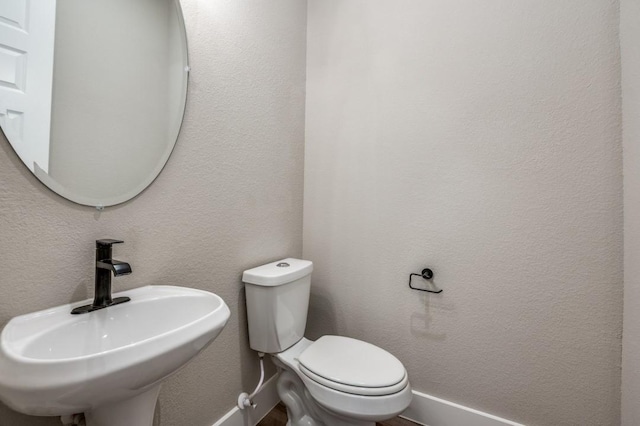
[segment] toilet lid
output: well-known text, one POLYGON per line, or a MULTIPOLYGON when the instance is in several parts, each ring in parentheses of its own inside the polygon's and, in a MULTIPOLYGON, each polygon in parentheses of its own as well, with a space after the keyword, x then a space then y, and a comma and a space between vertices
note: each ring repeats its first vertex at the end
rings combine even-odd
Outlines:
POLYGON ((298 361, 302 367, 302 371, 308 370, 312 375, 316 375, 323 379, 322 382, 332 382, 350 387, 365 388, 381 388, 396 387, 401 382, 406 381, 406 372, 402 363, 394 356, 388 352, 372 344, 351 338, 338 336, 323 336, 307 348, 299 357, 298 361))

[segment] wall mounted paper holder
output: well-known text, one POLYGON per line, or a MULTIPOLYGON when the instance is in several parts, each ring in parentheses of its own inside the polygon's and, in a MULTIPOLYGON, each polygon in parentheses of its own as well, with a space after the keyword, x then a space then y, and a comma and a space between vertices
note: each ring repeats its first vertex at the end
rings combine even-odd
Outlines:
POLYGON ((412 280, 413 276, 419 276, 428 281, 429 281, 433 278, 434 274, 432 270, 428 268, 424 268, 420 274, 416 273, 411 273, 409 276, 409 288, 415 290, 438 294, 444 291, 434 286, 435 290, 430 290, 430 289, 414 287, 412 284, 412 280))

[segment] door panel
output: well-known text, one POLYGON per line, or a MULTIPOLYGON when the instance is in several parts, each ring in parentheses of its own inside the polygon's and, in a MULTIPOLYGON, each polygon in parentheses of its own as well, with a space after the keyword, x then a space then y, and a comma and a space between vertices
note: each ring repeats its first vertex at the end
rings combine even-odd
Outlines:
POLYGON ((0 125, 18 155, 33 171, 35 162, 44 172, 48 171, 49 155, 49 138, 51 118, 51 107, 56 0, 2 0, 0 4, 0 125))

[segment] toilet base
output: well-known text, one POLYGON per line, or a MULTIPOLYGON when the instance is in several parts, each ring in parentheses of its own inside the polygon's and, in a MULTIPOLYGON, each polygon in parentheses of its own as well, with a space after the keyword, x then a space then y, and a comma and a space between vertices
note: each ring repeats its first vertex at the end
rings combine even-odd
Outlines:
POLYGON ((301 379, 293 372, 287 369, 276 359, 274 359, 279 371, 277 386, 278 395, 286 407, 288 419, 287 426, 375 426, 375 422, 346 418, 330 411, 320 405, 312 398, 301 379))

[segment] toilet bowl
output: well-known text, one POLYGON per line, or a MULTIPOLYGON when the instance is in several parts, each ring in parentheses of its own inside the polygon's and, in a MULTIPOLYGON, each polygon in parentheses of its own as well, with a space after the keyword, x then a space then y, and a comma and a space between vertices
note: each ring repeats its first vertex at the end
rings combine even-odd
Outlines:
MULTIPOLYGON (((326 414, 336 416, 344 425, 361 424, 373 424, 377 421, 396 416, 406 409, 411 401, 412 395, 405 369, 397 359, 387 352, 373 345, 351 338, 336 336, 323 336, 315 342, 303 339, 287 350, 272 356, 276 365, 284 370, 295 374, 306 390, 301 392, 298 386, 288 386, 292 379, 288 376, 283 376, 287 386, 278 385, 279 395, 284 402, 291 398, 290 392, 295 392, 308 405, 318 404, 322 410, 318 416, 324 422, 319 424, 336 425, 336 420, 326 414), (371 358, 361 358, 366 354, 371 358)), ((297 426, 294 421, 290 426, 297 426)))
POLYGON ((390 353, 372 344, 348 337, 325 335, 314 342, 303 337, 307 317, 312 265, 310 261, 289 258, 245 271, 242 278, 245 284, 250 345, 256 351, 270 354, 279 371, 277 386, 279 395, 287 409, 290 426, 368 426, 397 415, 406 409, 411 401, 412 395, 407 373, 401 362, 390 353))

